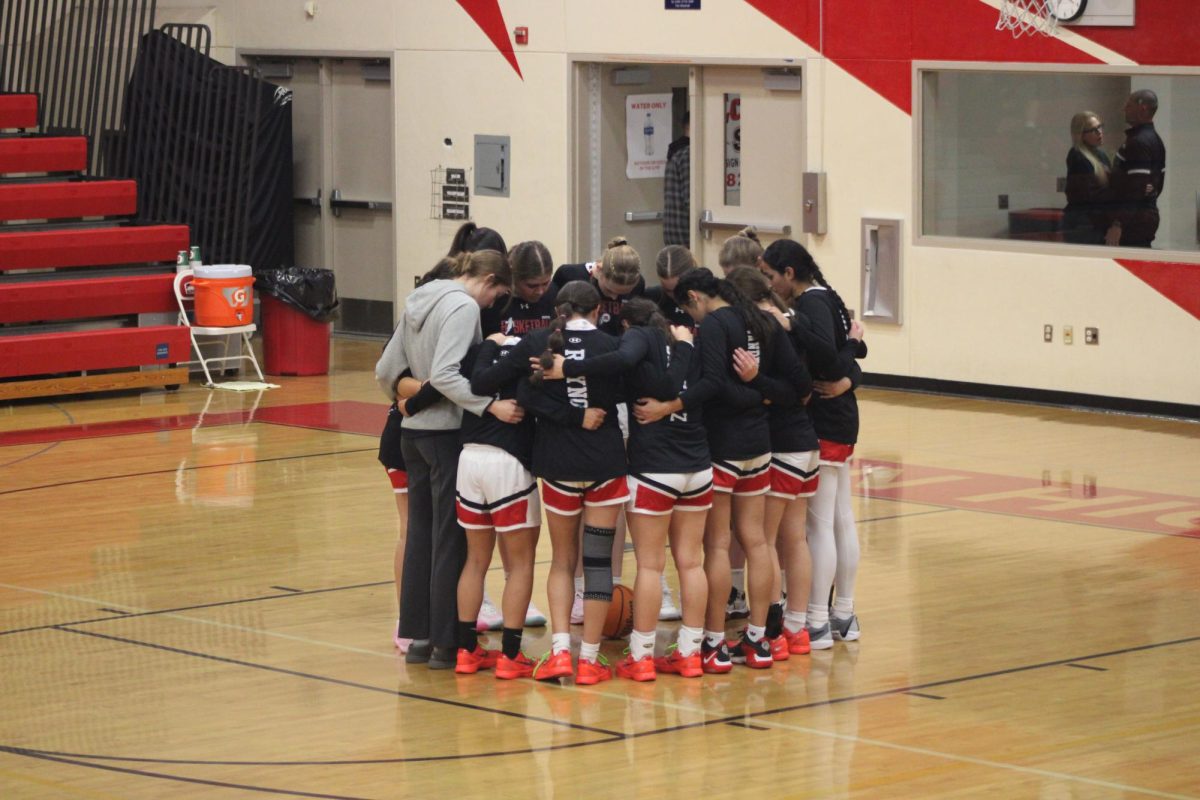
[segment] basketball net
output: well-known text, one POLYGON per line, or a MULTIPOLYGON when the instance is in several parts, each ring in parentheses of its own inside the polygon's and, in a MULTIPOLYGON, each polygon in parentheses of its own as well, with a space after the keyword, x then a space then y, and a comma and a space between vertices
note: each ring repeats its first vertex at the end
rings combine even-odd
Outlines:
POLYGON ((1050 0, 1001 0, 1000 15, 996 26, 997 30, 1009 30, 1015 39, 1027 34, 1040 34, 1053 37, 1057 27, 1057 19, 1050 11, 1050 0))

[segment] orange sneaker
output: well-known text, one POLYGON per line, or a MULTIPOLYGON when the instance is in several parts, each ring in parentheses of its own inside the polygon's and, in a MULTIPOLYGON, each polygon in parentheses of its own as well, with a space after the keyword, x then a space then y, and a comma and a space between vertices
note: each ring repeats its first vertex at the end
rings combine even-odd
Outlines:
POLYGON ((495 667, 495 678, 502 680, 508 680, 532 677, 536 663, 520 651, 515 658, 510 659, 501 652, 495 667))
POLYGON ((493 668, 497 663, 499 652, 494 650, 487 650, 477 644, 474 651, 468 651, 462 648, 457 649, 455 672, 459 674, 474 674, 480 670, 493 668))
POLYGON ((556 653, 549 652, 539 660, 533 670, 532 677, 537 680, 550 680, 572 675, 574 671, 569 651, 563 651, 556 653))
POLYGON ((789 643, 783 634, 769 640, 769 645, 773 661, 779 662, 788 660, 790 655, 789 648, 789 643))
POLYGON ((648 681, 654 681, 656 677, 655 661, 652 655, 647 655, 637 660, 633 659, 632 654, 628 654, 616 664, 616 676, 641 682, 648 681))
POLYGON ((604 655, 599 655, 597 660, 593 661, 581 658, 579 659, 575 682, 578 685, 592 685, 613 678, 613 671, 604 655))
POLYGON ((810 654, 811 650, 809 634, 807 628, 802 628, 798 633, 790 633, 785 627, 782 636, 787 639, 789 653, 796 655, 810 654))
POLYGON ((699 650, 689 656, 682 656, 675 645, 671 645, 668 649, 667 655, 653 659, 656 669, 664 673, 675 674, 688 678, 701 677, 703 673, 702 659, 699 650))

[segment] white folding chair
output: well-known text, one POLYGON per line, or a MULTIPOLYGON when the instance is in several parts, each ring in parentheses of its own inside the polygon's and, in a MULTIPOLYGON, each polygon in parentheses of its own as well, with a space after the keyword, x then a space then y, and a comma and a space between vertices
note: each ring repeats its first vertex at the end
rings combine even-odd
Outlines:
POLYGON ((206 378, 205 387, 215 387, 208 364, 221 364, 246 360, 252 364, 261 382, 265 379, 257 361, 251 343, 251 336, 256 330, 256 325, 252 322, 240 326, 222 327, 196 326, 192 318, 194 313, 187 307, 194 304, 192 298, 184 294, 184 283, 193 279, 193 273, 190 269, 176 273, 174 280, 174 292, 179 309, 178 323, 189 328, 192 349, 197 360, 186 362, 187 366, 199 364, 203 370, 206 378), (230 338, 239 334, 243 340, 242 354, 233 356, 228 355, 230 338), (222 355, 206 357, 201 346, 222 346, 222 355), (197 337, 210 337, 208 341, 201 342, 197 337), (217 341, 211 337, 221 337, 217 341))

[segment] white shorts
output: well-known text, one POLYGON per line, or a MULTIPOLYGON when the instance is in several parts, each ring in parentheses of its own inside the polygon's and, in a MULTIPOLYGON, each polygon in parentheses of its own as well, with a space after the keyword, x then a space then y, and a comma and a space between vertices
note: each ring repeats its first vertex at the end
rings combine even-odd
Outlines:
POLYGON ((746 496, 765 494, 770 486, 769 468, 770 452, 750 459, 736 461, 714 460, 713 467, 713 475, 714 491, 746 496))
POLYGON ((630 497, 626 512, 652 515, 667 515, 675 511, 706 511, 712 507, 713 479, 713 469, 707 469, 690 473, 655 473, 633 474, 627 477, 630 497))
POLYGON ((585 506, 604 506, 624 503, 628 498, 627 479, 624 476, 603 481, 559 481, 542 478, 542 498, 546 509, 567 517, 580 514, 585 506))
POLYGON ((809 497, 815 494, 818 487, 820 450, 806 452, 772 453, 769 470, 770 480, 768 495, 792 500, 803 497, 809 497))
POLYGON ((520 461, 504 450, 490 445, 466 444, 460 455, 456 487, 456 507, 458 522, 465 529, 494 529, 499 533, 541 526, 541 505, 537 494, 535 479, 520 461))

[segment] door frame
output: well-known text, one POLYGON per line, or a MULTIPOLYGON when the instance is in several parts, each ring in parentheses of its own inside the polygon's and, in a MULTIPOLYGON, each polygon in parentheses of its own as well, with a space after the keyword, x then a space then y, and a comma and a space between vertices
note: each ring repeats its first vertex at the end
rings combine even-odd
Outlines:
MULTIPOLYGON (((807 170, 820 170, 823 139, 819 99, 814 97, 814 89, 820 82, 813 72, 823 60, 800 55, 769 58, 700 57, 671 58, 647 54, 608 54, 582 52, 567 54, 568 120, 569 145, 567 155, 568 195, 568 263, 594 259, 599 246, 593 239, 603 240, 603 232, 598 236, 584 220, 585 215, 580 190, 586 183, 585 177, 579 174, 580 154, 589 141, 588 131, 580 128, 587 115, 581 105, 586 101, 587 69, 588 64, 615 64, 652 67, 669 65, 690 67, 688 93, 690 110, 696 110, 703 96, 703 68, 710 66, 774 68, 799 68, 801 75, 801 92, 804 105, 805 163, 807 170)), ((690 239, 694 244, 700 237, 697 209, 703 180, 703 164, 698 154, 702 152, 705 131, 697 122, 702 114, 693 114, 691 127, 690 196, 690 239)), ((599 189, 591 186, 593 198, 599 189)))
MULTIPOLYGON (((246 67, 250 58, 266 59, 345 60, 363 61, 384 59, 389 63, 389 108, 388 145, 392 163, 391 190, 390 201, 393 209, 397 209, 398 163, 396 152, 396 63, 395 52, 390 50, 341 50, 250 47, 234 49, 234 62, 246 67)), ((321 183, 328 186, 332 178, 332 143, 331 120, 327 112, 332 94, 332 87, 327 75, 322 75, 321 91, 322 107, 321 183)), ((406 294, 396 274, 397 258, 401 244, 399 217, 393 210, 392 217, 392 262, 389 267, 392 274, 393 323, 397 317, 406 294)), ((322 207, 322 249, 324 261, 331 266, 333 257, 333 243, 331 237, 326 235, 324 218, 328 211, 327 207, 322 207)), ((361 336, 356 333, 344 333, 349 336, 361 336)), ((343 334, 335 330, 335 335, 343 334)))

